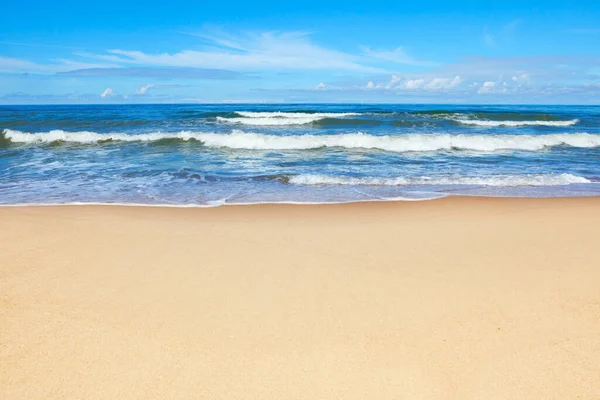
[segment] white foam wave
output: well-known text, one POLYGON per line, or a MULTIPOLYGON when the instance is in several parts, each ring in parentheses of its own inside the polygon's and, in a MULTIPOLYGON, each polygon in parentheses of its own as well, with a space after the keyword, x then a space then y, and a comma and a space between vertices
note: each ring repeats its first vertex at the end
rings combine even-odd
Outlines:
POLYGON ((5 137, 15 143, 49 143, 59 141, 74 143, 92 143, 107 140, 130 142, 140 141, 145 142, 169 139, 198 140, 208 147, 259 150, 304 150, 328 147, 337 147, 351 149, 376 149, 394 152, 420 152, 462 150, 485 152, 508 150, 522 150, 535 151, 550 147, 564 145, 582 148, 600 147, 600 135, 584 133, 536 135, 486 135, 414 134, 377 136, 361 133, 330 135, 305 135, 283 136, 244 132, 240 130, 234 130, 228 134, 184 131, 177 133, 153 133, 139 134, 80 132, 69 132, 58 130, 40 133, 29 133, 12 130, 5 130, 5 137))
POLYGON ((571 126, 576 124, 580 121, 577 119, 562 121, 513 121, 509 120, 499 121, 486 120, 464 119, 453 119, 461 124, 488 127, 494 127, 505 126, 509 127, 530 126, 541 126, 560 127, 571 126))
POLYGON ((289 183, 301 185, 345 185, 392 186, 415 185, 467 185, 490 186, 555 186, 566 185, 576 183, 590 183, 591 181, 583 177, 565 173, 561 174, 525 175, 500 175, 485 177, 436 177, 436 178, 424 177, 346 177, 319 175, 298 175, 290 178, 289 183))
POLYGON ((7 139, 14 143, 50 143, 60 141, 71 143, 94 143, 107 140, 129 142, 149 142, 167 139, 196 140, 200 140, 198 133, 184 131, 177 133, 156 133, 136 134, 114 133, 101 133, 85 131, 71 132, 60 130, 53 130, 48 132, 32 133, 22 132, 8 129, 4 131, 7 139))
POLYGON ((375 136, 362 133, 333 135, 309 135, 281 136, 251 133, 235 130, 230 134, 203 133, 197 135, 197 139, 202 141, 205 146, 238 149, 269 150, 300 150, 315 149, 325 147, 338 147, 350 149, 376 149, 394 152, 411 152, 440 151, 457 149, 488 152, 502 150, 540 150, 550 146, 566 145, 577 147, 595 147, 600 146, 600 135, 583 134, 560 134, 535 136, 531 135, 460 135, 438 134, 417 134, 393 136, 375 136))
POLYGON ((275 126, 298 125, 308 124, 325 118, 327 117, 312 116, 307 117, 285 118, 275 118, 265 117, 261 118, 241 117, 234 118, 216 117, 217 121, 224 123, 258 126, 275 126))
POLYGON ((239 111, 235 113, 242 116, 240 117, 229 118, 223 117, 217 117, 217 121, 224 123, 240 124, 244 125, 261 126, 274 126, 297 125, 302 125, 311 123, 326 118, 340 118, 359 115, 361 113, 305 113, 299 112, 295 113, 289 112, 251 112, 239 111))
POLYGON ((356 116, 361 114, 352 112, 344 113, 318 113, 288 112, 254 112, 236 111, 236 114, 249 118, 279 118, 296 119, 300 119, 308 117, 323 118, 335 118, 339 117, 356 116))

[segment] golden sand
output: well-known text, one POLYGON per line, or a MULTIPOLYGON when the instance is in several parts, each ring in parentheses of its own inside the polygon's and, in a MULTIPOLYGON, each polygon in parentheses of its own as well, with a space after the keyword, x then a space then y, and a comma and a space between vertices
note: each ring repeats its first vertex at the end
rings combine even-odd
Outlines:
POLYGON ((316 206, 249 206, 196 209, 102 206, 18 207, 0 208, 0 399, 311 399, 398 399, 600 399, 600 199, 453 199, 435 201, 316 206))

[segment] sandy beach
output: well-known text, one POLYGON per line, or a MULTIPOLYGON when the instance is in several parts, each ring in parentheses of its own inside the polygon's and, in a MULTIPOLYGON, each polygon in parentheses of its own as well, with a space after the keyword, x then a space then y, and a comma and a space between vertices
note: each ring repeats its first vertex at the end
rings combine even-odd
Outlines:
POLYGON ((0 399, 378 399, 600 399, 600 198, 538 199, 451 198, 434 201, 311 206, 276 205, 234 206, 205 209, 104 206, 0 207, 0 399))

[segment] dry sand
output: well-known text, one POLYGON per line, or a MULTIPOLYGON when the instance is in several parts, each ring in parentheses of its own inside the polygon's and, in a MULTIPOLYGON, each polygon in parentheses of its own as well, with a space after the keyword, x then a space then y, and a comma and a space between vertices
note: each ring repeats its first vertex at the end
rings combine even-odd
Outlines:
POLYGON ((535 200, 456 198, 416 203, 382 203, 324 206, 250 206, 204 209, 86 206, 0 208, 0 398, 5 399, 352 399, 600 399, 600 198, 535 200))

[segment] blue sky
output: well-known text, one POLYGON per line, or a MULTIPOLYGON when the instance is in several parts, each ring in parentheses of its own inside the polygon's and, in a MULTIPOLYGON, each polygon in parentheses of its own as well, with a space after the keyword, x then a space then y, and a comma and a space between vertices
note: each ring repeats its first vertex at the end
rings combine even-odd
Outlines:
POLYGON ((235 1, 208 2, 196 1, 143 2, 133 1, 66 1, 54 2, 5 0, 0 28, 0 104, 88 103, 339 102, 417 103, 483 103, 600 104, 600 2, 505 1, 501 2, 463 1, 448 2, 310 1, 293 2, 235 1))

